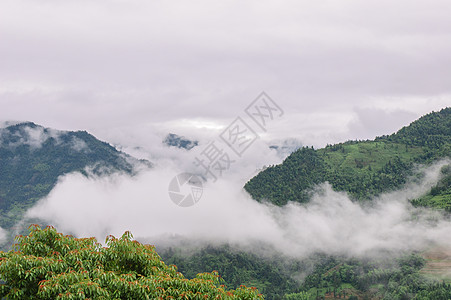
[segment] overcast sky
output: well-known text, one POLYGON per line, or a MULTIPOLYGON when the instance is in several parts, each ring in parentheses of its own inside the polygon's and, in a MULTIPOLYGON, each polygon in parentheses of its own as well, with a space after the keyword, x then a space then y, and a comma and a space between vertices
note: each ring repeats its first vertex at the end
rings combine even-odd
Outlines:
POLYGON ((2 0, 0 4, 0 120, 27 120, 58 129, 87 130, 102 139, 115 143, 139 145, 150 134, 172 132, 195 136, 207 131, 216 131, 228 125, 260 92, 265 91, 282 107, 285 113, 282 119, 273 123, 264 139, 298 137, 305 144, 319 146, 344 140, 369 138, 393 132, 424 114, 451 105, 451 1, 394 1, 293 1, 178 1, 98 0, 94 1, 2 0))

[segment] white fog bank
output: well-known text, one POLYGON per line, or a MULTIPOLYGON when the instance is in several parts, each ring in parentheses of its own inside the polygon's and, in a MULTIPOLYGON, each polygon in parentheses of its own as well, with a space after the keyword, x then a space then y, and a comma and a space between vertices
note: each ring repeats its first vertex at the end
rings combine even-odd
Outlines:
POLYGON ((419 182, 413 182, 396 191, 383 194, 375 199, 369 206, 353 202, 346 193, 333 191, 329 184, 319 185, 312 200, 307 204, 290 203, 283 207, 257 202, 242 190, 242 182, 220 180, 206 184, 202 198, 195 206, 184 208, 176 206, 169 198, 167 190, 169 182, 177 172, 173 170, 156 168, 132 178, 125 175, 116 175, 100 178, 87 178, 79 174, 70 174, 63 177, 49 195, 28 211, 27 217, 42 219, 56 227, 60 231, 78 236, 95 236, 102 242, 108 234, 119 236, 126 230, 147 241, 160 240, 164 237, 180 236, 187 239, 208 242, 230 243, 246 246, 253 242, 262 242, 287 255, 297 257, 319 251, 334 254, 360 255, 373 250, 396 251, 422 249, 432 244, 447 244, 451 230, 451 221, 436 212, 412 207, 408 201, 425 193, 439 180, 441 167, 450 161, 442 161, 423 170, 425 177, 419 182))

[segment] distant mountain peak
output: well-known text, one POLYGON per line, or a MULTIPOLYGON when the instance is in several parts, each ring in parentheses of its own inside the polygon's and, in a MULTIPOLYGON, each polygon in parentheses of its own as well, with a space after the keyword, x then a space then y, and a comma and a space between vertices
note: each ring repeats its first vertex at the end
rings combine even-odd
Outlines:
POLYGON ((163 141, 163 143, 167 145, 168 146, 176 147, 182 149, 190 150, 198 145, 198 141, 196 140, 191 140, 173 133, 169 133, 163 141))
POLYGON ((61 131, 43 127, 32 122, 23 122, 5 127, 0 129, 0 145, 4 147, 12 147, 23 146, 27 145, 33 148, 39 148, 50 138, 56 138, 60 135, 61 131))

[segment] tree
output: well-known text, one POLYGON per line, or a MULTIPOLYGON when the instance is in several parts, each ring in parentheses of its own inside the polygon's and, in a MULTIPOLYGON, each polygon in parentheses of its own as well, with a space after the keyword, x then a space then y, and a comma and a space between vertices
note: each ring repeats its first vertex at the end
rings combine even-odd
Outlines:
POLYGON ((263 299, 256 289, 243 286, 235 290, 226 291, 217 272, 198 274, 196 278, 189 280, 179 273, 174 265, 168 266, 164 263, 151 245, 145 245, 133 240, 131 233, 127 232, 119 239, 109 235, 106 240, 107 247, 102 247, 95 238, 76 238, 58 233, 54 227, 47 227, 43 230, 37 225, 31 225, 29 236, 18 236, 14 249, 8 252, 0 252, 0 274, 2 282, 0 286, 0 297, 10 299, 177 299, 263 299))

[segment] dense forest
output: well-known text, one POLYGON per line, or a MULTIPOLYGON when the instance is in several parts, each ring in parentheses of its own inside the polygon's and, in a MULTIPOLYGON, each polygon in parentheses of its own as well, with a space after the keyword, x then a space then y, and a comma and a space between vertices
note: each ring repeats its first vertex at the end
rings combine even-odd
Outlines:
POLYGON ((177 249, 159 251, 162 258, 167 264, 176 264, 181 272, 188 278, 194 278, 198 272, 217 270, 224 280, 225 284, 233 288, 238 287, 242 284, 256 287, 268 299, 324 299, 328 298, 361 299, 450 299, 451 291, 451 281, 449 277, 439 278, 427 275, 423 270, 427 262, 433 260, 424 258, 423 253, 410 252, 398 253, 385 253, 377 258, 352 258, 318 253, 302 259, 293 259, 282 256, 265 257, 234 249, 229 246, 217 247, 209 246, 189 255, 177 253, 177 249))
MULTIPOLYGON (((280 256, 264 257, 232 247, 228 245, 224 245, 220 247, 207 246, 188 254, 180 248, 174 247, 158 249, 163 260, 167 263, 177 265, 178 269, 188 278, 195 278, 196 274, 205 270, 217 270, 228 286, 236 288, 242 285, 256 287, 264 295, 266 299, 282 299, 287 292, 294 292, 299 290, 299 283, 291 276, 300 270, 304 270, 306 266, 299 261, 281 259, 280 256)), ((192 244, 188 247, 192 248, 192 244)))

